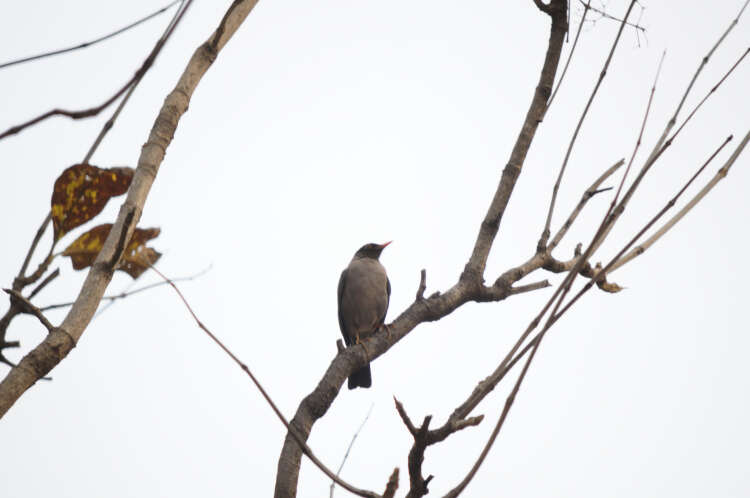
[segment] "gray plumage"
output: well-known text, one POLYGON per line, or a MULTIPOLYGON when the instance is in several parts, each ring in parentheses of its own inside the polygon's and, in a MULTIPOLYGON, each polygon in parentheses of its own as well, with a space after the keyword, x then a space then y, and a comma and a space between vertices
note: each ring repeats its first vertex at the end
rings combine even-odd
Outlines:
MULTIPOLYGON (((383 325, 388 307, 390 294, 390 284, 385 269, 378 260, 381 252, 390 242, 383 244, 367 244, 357 251, 346 269, 342 272, 338 286, 338 315, 340 328, 347 346, 360 343, 376 332, 383 325)), ((365 387, 371 387, 371 373, 369 364, 351 375, 348 380, 348 388, 365 387)))

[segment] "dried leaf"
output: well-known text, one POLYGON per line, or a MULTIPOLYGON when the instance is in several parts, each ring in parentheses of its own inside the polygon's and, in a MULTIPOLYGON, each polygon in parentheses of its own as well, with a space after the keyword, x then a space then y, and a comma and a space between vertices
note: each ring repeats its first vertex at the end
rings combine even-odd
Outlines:
MULTIPOLYGON (((155 228, 142 229, 136 228, 117 269, 124 271, 136 280, 139 276, 160 258, 161 254, 157 251, 146 246, 147 242, 159 235, 161 229, 155 228)), ((112 224, 103 224, 95 227, 80 236, 64 250, 63 255, 71 258, 74 269, 78 270, 86 268, 92 265, 100 251, 112 227, 112 224)))
POLYGON ((86 164, 77 164, 66 169, 58 178, 55 183, 51 203, 55 241, 59 240, 63 235, 93 218, 101 212, 111 197, 124 194, 128 189, 133 177, 134 170, 128 167, 104 169, 86 164))

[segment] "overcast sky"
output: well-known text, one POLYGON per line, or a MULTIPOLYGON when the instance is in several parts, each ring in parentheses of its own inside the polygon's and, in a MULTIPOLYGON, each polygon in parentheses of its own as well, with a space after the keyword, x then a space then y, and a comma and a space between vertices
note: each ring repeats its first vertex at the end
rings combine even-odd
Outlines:
MULTIPOLYGON (((158 267, 172 278, 212 269, 196 280, 179 284, 198 314, 253 370, 288 417, 319 380, 335 354, 338 331, 335 294, 339 274, 362 243, 395 240, 381 256, 393 286, 389 322, 412 302, 422 267, 427 269, 428 294, 452 286, 464 266, 532 96, 549 34, 548 19, 529 1, 261 1, 200 83, 170 145, 139 224, 163 228, 153 245, 164 254, 158 267)), ((750 438, 747 236, 750 154, 746 151, 725 179, 685 220, 651 249, 611 277, 626 290, 616 295, 592 292, 552 329, 534 362, 500 437, 464 496, 564 497, 701 496, 750 496, 747 454, 750 438)), ((174 292, 162 286, 114 304, 92 322, 75 350, 43 381, 25 393, 0 423, 0 497, 42 497, 271 496, 284 429, 246 377, 196 326, 174 292)), ((381 492, 393 467, 401 467, 401 497, 408 486, 406 460, 411 440, 392 405, 396 395, 415 421, 430 413, 439 425, 494 367, 553 290, 547 289, 496 303, 466 305, 439 322, 423 324, 372 365, 373 388, 341 392, 326 416, 315 425, 309 443, 323 462, 337 469, 353 435, 372 405, 372 413, 348 458, 341 476, 358 486, 381 492)), ((740 0, 664 2, 641 0, 633 15, 648 30, 645 36, 627 28, 573 154, 560 193, 553 229, 562 223, 585 189, 604 169, 631 152, 661 52, 667 52, 640 159, 662 130, 699 63, 742 6, 740 0)), ((487 281, 530 257, 542 228, 552 186, 568 142, 615 35, 617 23, 604 19, 586 25, 563 89, 541 125, 504 218, 486 270, 487 281)), ((54 107, 81 109, 103 102, 135 72, 169 20, 163 16, 96 47, 0 71, 0 128, 4 129, 54 107)), ((53 182, 63 168, 81 161, 110 111, 79 123, 57 117, 0 142, 2 226, 0 284, 10 286, 36 229, 47 213, 53 182)), ((596 260, 611 257, 683 184, 728 134, 735 133, 735 144, 748 131, 750 70, 747 60, 708 102, 651 173, 596 260)), ((100 2, 9 2, 0 18, 0 62, 90 40, 157 9, 164 1, 100 2)), ((134 165, 160 106, 197 46, 212 33, 228 2, 196 1, 91 162, 102 167, 134 165)), ((440 496, 466 475, 495 424, 509 386, 492 394, 474 411, 487 419, 428 450, 423 472, 434 475, 429 496, 440 496)), ((748 12, 702 72, 686 105, 691 109, 747 48, 750 35, 748 12)), ((40 306, 74 299, 85 276, 58 258, 62 275, 33 301, 40 306)), ((594 198, 555 255, 569 258, 576 243, 588 241, 610 198, 594 198)), ((46 332, 34 318, 19 317, 7 336, 24 347, 5 353, 17 362, 46 332)), ((298 497, 327 497, 329 481, 304 459, 298 497)), ((688 193, 693 195, 729 155, 728 147, 688 193)), ((116 198, 93 225, 113 220, 123 198, 116 198)), ((130 286, 130 276, 118 274, 108 289, 114 294, 130 286)), ((608 13, 622 15, 627 1, 606 1, 608 13)), ((526 279, 560 282, 564 276, 537 272, 526 279)), ((574 1, 570 22, 576 27, 583 9, 574 1)), ((48 313, 54 324, 65 317, 62 310, 48 313)), ((159 280, 147 272, 135 286, 159 280)))

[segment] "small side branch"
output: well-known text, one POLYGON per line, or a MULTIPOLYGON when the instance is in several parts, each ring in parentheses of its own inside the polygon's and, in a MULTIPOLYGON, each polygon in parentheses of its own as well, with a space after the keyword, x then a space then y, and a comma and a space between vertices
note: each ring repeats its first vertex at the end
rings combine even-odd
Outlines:
POLYGON ((35 306, 25 297, 20 292, 10 289, 3 289, 3 291, 10 295, 21 304, 21 307, 24 311, 37 317, 42 324, 47 328, 48 332, 52 332, 55 328, 44 315, 40 309, 35 306))
POLYGON ((556 248, 585 206, 590 199, 596 195, 609 189, 599 189, 599 186, 624 164, 624 158, 620 160, 604 172, 583 194, 578 204, 565 222, 555 235, 546 249, 541 248, 550 254, 556 248))
POLYGON ((408 465, 410 480, 410 489, 405 498, 419 498, 429 493, 428 486, 434 476, 422 477, 422 467, 427 447, 442 441, 450 435, 467 427, 478 425, 483 419, 483 415, 459 420, 450 420, 441 427, 435 430, 430 430, 429 426, 432 419, 431 414, 425 417, 420 427, 416 428, 401 403, 394 397, 395 406, 398 413, 414 440, 408 456, 408 465))

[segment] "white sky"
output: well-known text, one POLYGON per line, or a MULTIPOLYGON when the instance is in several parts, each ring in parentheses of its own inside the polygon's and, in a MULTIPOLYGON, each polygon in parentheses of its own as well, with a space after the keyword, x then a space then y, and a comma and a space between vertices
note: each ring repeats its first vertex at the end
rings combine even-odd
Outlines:
MULTIPOLYGON (((382 255, 393 287, 389 322, 409 305, 417 288, 420 268, 428 269, 428 293, 452 286, 464 265, 532 95, 548 37, 548 20, 530 2, 261 1, 201 82, 171 144, 144 211, 141 226, 160 226, 161 271, 178 278, 214 264, 209 274, 180 286, 200 316, 254 371, 289 418, 334 357, 338 332, 335 291, 340 271, 363 242, 396 240, 382 255)), ((748 151, 704 202, 649 252, 614 275, 627 290, 615 296, 593 291, 547 336, 499 439, 464 496, 565 496, 750 496, 747 466, 750 372, 747 362, 747 187, 750 183, 748 151)), ((0 423, 0 497, 271 496, 284 430, 248 379, 196 327, 172 290, 163 287, 117 303, 92 322, 75 351, 52 372, 53 382, 40 382, 22 397, 0 423)), ((393 467, 401 467, 401 494, 408 488, 406 459, 411 440, 392 406, 395 394, 415 421, 430 413, 438 425, 496 365, 551 291, 546 290, 497 303, 465 306, 440 322, 421 325, 373 365, 373 389, 342 392, 308 441, 321 459, 335 469, 371 404, 374 409, 343 470, 344 479, 380 493, 393 467)), ((589 182, 633 147, 659 55, 668 50, 641 157, 659 134, 699 62, 742 5, 738 0, 642 3, 648 42, 627 30, 572 157, 559 199, 555 225, 559 227, 589 182)), ((599 72, 617 25, 604 19, 587 27, 563 89, 539 130, 503 222, 486 272, 487 281, 531 255, 542 227, 552 185, 573 128, 599 72)), ((136 70, 167 22, 165 16, 94 48, 0 71, 0 129, 55 107, 82 108, 102 102, 136 70)), ((75 123, 57 117, 0 143, 3 242, 0 246, 0 283, 9 286, 45 213, 56 175, 82 158, 110 111, 95 119, 75 123)), ((750 68, 747 61, 707 104, 650 175, 600 257, 611 255, 655 213, 730 132, 740 139, 748 130, 750 68)), ((158 8, 163 2, 13 2, 0 15, 0 61, 89 40, 158 8)), ((230 2, 196 2, 91 162, 100 166, 134 165, 156 113, 195 48, 210 35, 230 2)), ((472 465, 500 413, 507 387, 478 406, 486 421, 428 450, 423 472, 434 475, 430 496, 439 496, 455 485, 472 465)), ((690 109, 748 46, 750 19, 744 18, 711 60, 687 103, 690 109)), ((34 300, 39 306, 73 299, 85 275, 58 260, 63 275, 34 300)), ((597 197, 555 254, 566 259, 577 242, 587 240, 608 201, 597 197)), ((22 317, 14 321, 7 339, 21 339, 23 349, 6 351, 14 361, 40 340, 44 330, 32 317, 22 317)), ((304 460, 298 497, 327 497, 329 482, 304 460)), ((122 198, 114 200, 97 223, 113 220, 122 198)), ((115 293, 130 285, 123 273, 109 287, 115 293)), ((606 2, 609 13, 622 14, 626 1, 606 2)), ((538 273, 527 279, 560 282, 563 276, 538 273)), ((694 193, 720 166, 717 161, 690 192, 694 193)), ((574 2, 574 28, 582 11, 574 2)), ((58 324, 65 311, 48 314, 58 324)), ((147 273, 138 285, 158 280, 147 273)))

